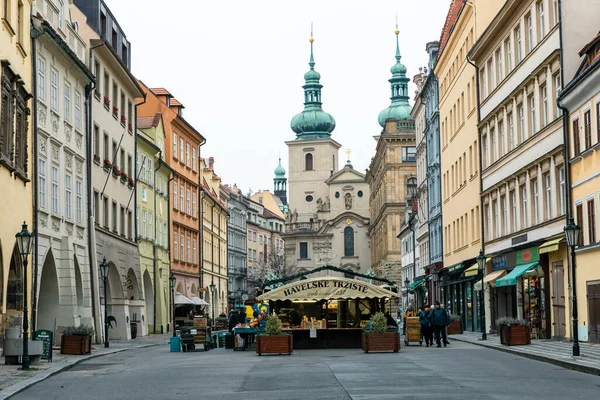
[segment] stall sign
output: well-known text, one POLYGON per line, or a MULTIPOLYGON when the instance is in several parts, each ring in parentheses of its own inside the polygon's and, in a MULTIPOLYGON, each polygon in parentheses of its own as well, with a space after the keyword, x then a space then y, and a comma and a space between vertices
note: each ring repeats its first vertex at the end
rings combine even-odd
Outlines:
POLYGON ((507 269, 508 267, 508 258, 507 254, 502 254, 504 255, 497 256, 492 258, 492 270, 494 271, 498 270, 507 269))
POLYGON ((35 333, 35 340, 42 341, 43 343, 43 352, 40 359, 47 360, 52 362, 52 348, 53 332, 49 330, 36 330, 35 333))
POLYGON ((310 331, 310 338, 317 338, 317 330, 315 328, 311 328, 310 331))
POLYGON ((521 264, 525 264, 539 261, 539 258, 538 247, 533 247, 531 248, 526 249, 518 251, 517 252, 516 261, 517 265, 521 264))

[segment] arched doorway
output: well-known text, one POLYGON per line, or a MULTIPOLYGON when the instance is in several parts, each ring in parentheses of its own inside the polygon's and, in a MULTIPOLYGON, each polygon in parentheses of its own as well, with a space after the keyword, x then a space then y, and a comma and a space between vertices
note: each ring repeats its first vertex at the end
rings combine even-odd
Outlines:
POLYGON ((76 303, 78 314, 81 315, 81 308, 84 307, 84 299, 82 277, 77 256, 74 256, 74 272, 75 276, 76 294, 76 303))
POLYGON ((120 275, 117 268, 113 262, 109 262, 109 269, 107 283, 107 299, 103 301, 103 304, 107 309, 109 329, 109 339, 128 339, 128 310, 124 303, 125 300, 123 286, 120 275))
POLYGON ((38 329, 42 329, 54 331, 56 327, 57 312, 59 311, 59 288, 55 260, 51 249, 49 250, 45 258, 42 268, 38 301, 38 306, 37 323, 38 329))
POLYGON ((20 312, 23 310, 23 298, 22 265, 21 256, 18 250, 17 246, 15 246, 13 251, 9 268, 7 286, 6 307, 7 311, 12 310, 20 312))
POLYGON ((153 284, 149 274, 148 270, 145 270, 143 278, 143 282, 145 302, 145 307, 146 321, 148 328, 148 332, 154 332, 154 313, 155 301, 153 284))

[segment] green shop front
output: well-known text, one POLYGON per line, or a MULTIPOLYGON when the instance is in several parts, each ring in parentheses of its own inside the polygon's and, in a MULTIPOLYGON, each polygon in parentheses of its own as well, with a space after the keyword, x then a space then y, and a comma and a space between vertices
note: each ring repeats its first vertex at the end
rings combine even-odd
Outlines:
POLYGON ((499 318, 506 317, 528 320, 532 333, 536 338, 550 338, 551 330, 549 325, 550 317, 550 296, 548 284, 549 269, 547 256, 539 254, 538 246, 535 246, 494 256, 492 260, 492 271, 488 276, 485 283, 490 293, 490 310, 492 330, 497 330, 496 322, 499 318))
POLYGON ((481 291, 476 289, 481 287, 481 277, 475 259, 471 259, 445 268, 440 272, 438 285, 440 289, 440 301, 451 314, 459 315, 462 323, 463 329, 467 331, 479 331, 481 324, 480 317, 481 291))

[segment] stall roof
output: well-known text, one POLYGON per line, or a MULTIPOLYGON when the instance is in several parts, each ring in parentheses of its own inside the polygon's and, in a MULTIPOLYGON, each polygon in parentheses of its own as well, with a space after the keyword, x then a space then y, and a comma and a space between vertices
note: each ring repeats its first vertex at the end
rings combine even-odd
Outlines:
POLYGON ((176 292, 174 298, 174 304, 177 305, 191 304, 195 304, 192 300, 178 292, 176 292))
POLYGON ((338 300, 374 298, 385 298, 398 297, 397 294, 375 285, 362 281, 339 277, 318 277, 294 282, 280 287, 263 294, 256 299, 260 301, 273 301, 282 300, 299 301, 322 300, 338 300))

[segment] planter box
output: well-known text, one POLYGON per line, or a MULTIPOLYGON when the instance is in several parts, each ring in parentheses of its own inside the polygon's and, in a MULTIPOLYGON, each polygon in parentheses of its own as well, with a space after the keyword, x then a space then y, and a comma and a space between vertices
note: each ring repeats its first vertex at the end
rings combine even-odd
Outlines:
POLYGON ((499 326, 500 334, 501 344, 508 346, 522 345, 526 345, 531 344, 531 330, 529 326, 517 325, 512 326, 499 326))
POLYGON ((463 332, 462 321, 458 320, 459 321, 451 321, 449 325, 448 324, 447 334, 450 335, 463 334, 463 332))
POLYGON ((374 333, 362 332, 362 348, 365 353, 376 351, 389 351, 398 352, 400 349, 400 334, 397 332, 392 332, 374 333))
POLYGON ((91 336, 81 335, 63 335, 61 338, 61 354, 79 355, 90 354, 91 352, 91 336))
POLYGON ((263 354, 292 354, 293 350, 293 338, 291 334, 289 335, 258 335, 256 338, 256 352, 259 356, 263 354))

